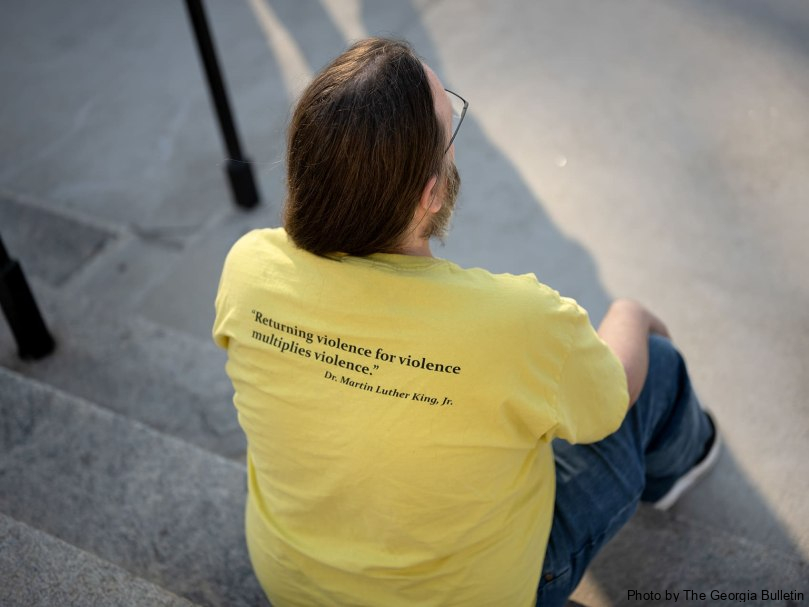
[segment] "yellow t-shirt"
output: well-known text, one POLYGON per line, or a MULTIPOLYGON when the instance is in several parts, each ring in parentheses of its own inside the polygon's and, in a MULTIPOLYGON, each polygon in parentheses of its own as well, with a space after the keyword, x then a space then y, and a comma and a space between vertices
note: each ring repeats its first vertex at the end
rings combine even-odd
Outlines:
POLYGON ((593 442, 610 434, 620 425, 629 403, 622 364, 596 335, 583 308, 529 276, 495 275, 480 269, 463 269, 447 260, 390 254, 320 257, 296 248, 282 228, 251 231, 234 245, 225 263, 216 302, 215 342, 228 351, 227 371, 235 390, 234 403, 247 438, 248 494, 246 533, 251 559, 260 582, 275 607, 290 605, 449 606, 533 606, 553 514, 555 478, 551 440, 558 436, 573 442, 593 442))

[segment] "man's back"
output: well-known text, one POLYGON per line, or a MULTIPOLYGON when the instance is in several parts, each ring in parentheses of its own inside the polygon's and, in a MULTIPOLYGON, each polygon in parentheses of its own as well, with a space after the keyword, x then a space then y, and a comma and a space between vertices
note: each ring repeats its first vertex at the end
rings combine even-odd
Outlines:
POLYGON ((296 248, 282 229, 253 231, 234 246, 226 263, 217 300, 216 341, 228 350, 228 370, 236 392, 234 401, 248 440, 249 488, 247 538, 256 572, 269 596, 281 604, 532 604, 554 509, 554 471, 550 440, 556 436, 584 442, 600 439, 618 427, 625 413, 626 388, 621 365, 595 334, 583 310, 528 276, 493 275, 482 270, 466 270, 440 259, 402 255, 318 256, 296 248))

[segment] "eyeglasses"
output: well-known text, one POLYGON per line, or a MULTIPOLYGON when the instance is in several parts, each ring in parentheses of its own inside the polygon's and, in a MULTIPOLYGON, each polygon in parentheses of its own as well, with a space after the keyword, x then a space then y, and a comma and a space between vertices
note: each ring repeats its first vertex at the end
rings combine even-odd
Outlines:
POLYGON ((468 108, 468 102, 458 94, 448 89, 443 89, 448 93, 452 108, 452 135, 445 152, 449 151, 457 134, 468 108))

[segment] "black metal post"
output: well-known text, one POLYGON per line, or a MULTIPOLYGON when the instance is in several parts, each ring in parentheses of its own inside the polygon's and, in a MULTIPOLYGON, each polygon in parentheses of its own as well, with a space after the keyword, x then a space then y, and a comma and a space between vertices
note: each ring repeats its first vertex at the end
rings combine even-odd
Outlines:
POLYGON ((225 168, 236 204, 244 208, 251 208, 257 205, 260 200, 250 161, 243 156, 235 124, 228 99, 224 81, 221 74, 212 37, 209 28, 202 0, 186 0, 186 5, 193 27, 200 55, 206 74, 209 86, 209 90, 218 118, 221 132, 226 146, 228 157, 226 161, 225 168))
POLYGON ((0 235, 0 307, 5 315, 18 347, 19 357, 26 359, 40 359, 50 354, 54 349, 55 343, 47 328, 19 263, 10 257, 0 235))

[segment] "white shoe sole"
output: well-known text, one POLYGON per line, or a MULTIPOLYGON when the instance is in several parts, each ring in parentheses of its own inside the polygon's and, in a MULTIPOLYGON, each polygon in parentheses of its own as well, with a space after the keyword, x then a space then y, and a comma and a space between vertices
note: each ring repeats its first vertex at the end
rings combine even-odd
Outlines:
POLYGON ((653 504, 653 507, 658 510, 665 511, 671 508, 679 499, 686 492, 710 471, 717 462, 721 449, 721 437, 719 428, 713 415, 709 412, 705 411, 713 426, 714 430, 714 440, 708 453, 702 460, 679 479, 665 495, 653 504))

